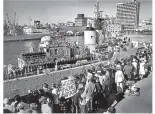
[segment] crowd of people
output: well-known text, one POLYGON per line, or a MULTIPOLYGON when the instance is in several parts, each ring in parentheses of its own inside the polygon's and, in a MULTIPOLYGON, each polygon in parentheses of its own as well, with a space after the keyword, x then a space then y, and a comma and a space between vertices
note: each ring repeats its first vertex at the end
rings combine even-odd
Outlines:
POLYGON ((53 83, 50 86, 46 83, 43 84, 42 88, 34 91, 29 90, 27 95, 23 96, 16 95, 15 97, 11 99, 7 98, 4 99, 4 113, 10 113, 8 112, 15 113, 85 113, 94 112, 101 108, 102 109, 106 109, 106 111, 113 113, 116 111, 114 107, 111 107, 111 105, 108 101, 108 99, 111 93, 114 92, 116 93, 116 100, 119 101, 127 88, 126 86, 126 82, 130 81, 134 81, 135 84, 137 80, 145 78, 152 70, 152 50, 153 49, 149 48, 146 50, 139 50, 136 55, 129 58, 118 60, 106 67, 105 66, 101 64, 97 67, 93 67, 82 73, 78 75, 75 75, 74 78, 76 86, 76 94, 73 96, 69 98, 65 98, 65 97, 61 95, 61 80, 64 80, 70 78, 68 77, 64 77, 66 78, 60 80, 60 83, 57 84, 53 83), (108 77, 108 84, 105 84, 105 82, 108 77))

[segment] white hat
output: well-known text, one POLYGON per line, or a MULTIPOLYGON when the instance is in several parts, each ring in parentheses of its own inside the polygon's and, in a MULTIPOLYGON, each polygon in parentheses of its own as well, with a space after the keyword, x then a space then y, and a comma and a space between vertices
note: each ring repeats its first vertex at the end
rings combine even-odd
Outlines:
POLYGON ((92 74, 88 72, 87 73, 87 77, 92 76, 92 74))
POLYGON ((32 93, 32 90, 28 90, 28 93, 32 93))
POLYGON ((133 59, 133 62, 136 62, 136 59, 133 59))
POLYGON ((97 73, 101 73, 101 70, 98 70, 97 73))
POLYGON ((119 70, 121 70, 121 66, 120 65, 116 65, 116 69, 119 70))

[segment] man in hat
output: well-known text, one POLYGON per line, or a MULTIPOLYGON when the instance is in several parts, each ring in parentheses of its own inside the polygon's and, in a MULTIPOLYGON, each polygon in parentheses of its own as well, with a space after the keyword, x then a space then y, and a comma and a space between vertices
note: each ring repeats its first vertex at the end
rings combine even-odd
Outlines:
POLYGON ((99 81, 101 85, 103 85, 103 81, 105 77, 106 72, 104 71, 102 71, 98 69, 95 75, 95 76, 99 78, 99 81))
POLYGON ((134 66, 132 65, 130 60, 128 60, 126 65, 124 67, 124 69, 123 69, 126 80, 131 80, 132 78, 133 73, 134 69, 134 66))
POLYGON ((54 103, 54 99, 51 89, 50 90, 47 83, 44 83, 42 87, 43 87, 44 95, 46 97, 50 99, 51 103, 50 102, 51 106, 52 107, 54 106, 52 106, 54 103))
POLYGON ((58 107, 58 88, 57 88, 55 83, 52 83, 51 87, 52 91, 51 89, 52 93, 54 102, 53 107, 55 108, 53 108, 55 113, 56 111, 57 113, 58 107))
POLYGON ((35 103, 35 97, 30 89, 29 91, 28 89, 28 95, 26 96, 26 100, 28 104, 35 103))
POLYGON ((92 105, 94 96, 96 91, 96 87, 94 83, 93 84, 93 80, 91 77, 88 81, 88 83, 86 84, 84 93, 86 94, 86 98, 88 107, 89 107, 89 111, 92 111, 93 109, 92 105))

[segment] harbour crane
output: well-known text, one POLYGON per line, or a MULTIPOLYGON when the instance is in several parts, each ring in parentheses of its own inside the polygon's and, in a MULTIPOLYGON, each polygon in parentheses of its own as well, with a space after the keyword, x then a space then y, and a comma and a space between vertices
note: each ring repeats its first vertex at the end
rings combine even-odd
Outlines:
POLYGON ((4 32, 6 36, 8 34, 9 35, 13 35, 22 34, 22 29, 18 24, 18 20, 16 18, 16 13, 15 11, 14 16, 13 18, 9 17, 8 13, 6 13, 6 19, 5 23, 6 21, 5 25, 6 23, 5 28, 7 25, 7 30, 6 28, 4 32))
POLYGON ((13 34, 13 26, 7 13, 6 16, 7 20, 9 31, 8 30, 9 34, 13 34))

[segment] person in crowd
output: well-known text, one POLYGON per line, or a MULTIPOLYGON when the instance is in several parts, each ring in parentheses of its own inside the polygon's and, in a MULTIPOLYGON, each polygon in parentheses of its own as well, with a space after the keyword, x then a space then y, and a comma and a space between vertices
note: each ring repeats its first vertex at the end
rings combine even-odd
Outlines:
POLYGON ((25 108, 23 103, 19 103, 17 106, 17 114, 24 113, 25 113, 25 108))
POLYGON ((33 114, 39 113, 38 109, 38 105, 35 103, 31 103, 30 106, 30 111, 31 109, 33 114))
POLYGON ((134 67, 133 77, 134 79, 137 78, 138 72, 138 63, 136 59, 134 57, 132 63, 132 64, 134 67))
POLYGON ((148 62, 148 69, 150 73, 152 70, 152 60, 151 55, 149 55, 148 62))
POLYGON ((54 100, 53 108, 54 112, 58 112, 59 108, 58 101, 58 88, 57 88, 55 83, 52 83, 51 88, 52 88, 52 92, 54 100))
POLYGON ((3 109, 10 111, 12 113, 14 113, 16 111, 15 104, 16 103, 12 104, 11 104, 10 100, 7 98, 5 98, 3 102, 4 106, 3 109))
POLYGON ((63 113, 68 113, 67 100, 63 97, 62 96, 59 100, 60 112, 63 113))
POLYGON ((91 112, 93 109, 92 105, 95 92, 96 92, 96 87, 94 83, 93 84, 93 79, 91 79, 93 78, 89 79, 87 84, 86 84, 84 93, 86 94, 86 99, 88 107, 88 111, 91 112))
POLYGON ((49 87, 47 83, 44 83, 43 86, 44 96, 48 98, 50 98, 50 100, 52 103, 53 104, 54 104, 54 100, 53 95, 51 89, 49 89, 49 87))
POLYGON ((73 96, 73 104, 75 108, 74 111, 75 113, 79 113, 80 112, 80 108, 79 104, 80 106, 79 101, 80 96, 83 92, 82 89, 83 91, 84 87, 83 83, 79 84, 78 86, 76 94, 73 96))
POLYGON ((87 79, 86 84, 87 84, 89 80, 93 78, 93 75, 91 70, 88 70, 86 78, 87 79))
POLYGON ((125 65, 125 63, 124 59, 121 59, 120 63, 121 62, 122 71, 125 65))
POLYGON ((96 94, 94 96, 94 101, 93 99, 94 103, 94 109, 97 110, 97 109, 102 107, 100 105, 102 104, 103 96, 103 91, 102 86, 100 82, 98 77, 96 77, 95 85, 96 87, 96 94))
POLYGON ((139 71, 140 79, 143 79, 145 75, 145 65, 146 61, 144 57, 141 57, 140 60, 140 66, 139 71))
POLYGON ((117 88, 121 88, 122 92, 123 92, 124 87, 123 89, 124 77, 124 75, 121 69, 122 69, 120 65, 117 65, 116 68, 117 70, 115 74, 115 81, 117 88))
POLYGON ((27 104, 35 103, 35 100, 34 102, 35 98, 32 91, 30 90, 28 90, 28 95, 26 97, 27 104))
POLYGON ((53 113, 52 108, 50 104, 51 103, 50 99, 43 96, 42 96, 40 100, 41 106, 41 111, 43 114, 46 113, 53 113))
POLYGON ((87 80, 84 75, 81 77, 81 83, 83 83, 83 85, 86 85, 86 82, 87 80))
POLYGON ((149 64, 146 60, 145 62, 144 67, 145 72, 145 76, 147 76, 149 72, 149 64))
POLYGON ((88 109, 87 104, 86 95, 83 88, 80 89, 81 93, 79 99, 80 114, 81 113, 88 113, 88 109))
POLYGON ((49 92, 48 84, 46 83, 44 83, 42 87, 44 91, 45 92, 49 92))
POLYGON ((106 73, 106 71, 101 71, 99 68, 96 72, 95 76, 99 78, 99 81, 101 85, 103 85, 103 81, 105 77, 106 73))
POLYGON ((139 71, 140 79, 144 79, 143 78, 145 74, 145 67, 144 69, 145 64, 145 60, 146 59, 142 58, 140 60, 140 67, 139 71))
POLYGON ((126 80, 132 80, 132 77, 134 69, 133 65, 132 65, 130 60, 128 60, 126 65, 124 67, 124 69, 123 69, 126 80))

